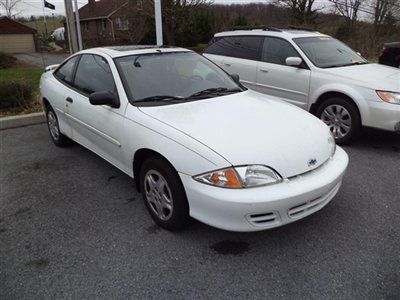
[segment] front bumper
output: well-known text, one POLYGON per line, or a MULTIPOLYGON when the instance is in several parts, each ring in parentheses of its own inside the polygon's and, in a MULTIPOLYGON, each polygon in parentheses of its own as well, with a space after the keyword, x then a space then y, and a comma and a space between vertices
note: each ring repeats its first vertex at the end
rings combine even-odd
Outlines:
POLYGON ((179 174, 185 188, 190 208, 190 216, 202 222, 218 228, 233 231, 257 231, 280 226, 303 218, 321 209, 335 196, 341 185, 343 176, 348 164, 348 155, 338 146, 335 155, 323 165, 313 171, 285 180, 281 183, 268 186, 244 189, 228 189, 211 186, 197 182, 190 176, 181 173, 179 174))
POLYGON ((383 102, 370 102, 369 109, 367 117, 363 121, 363 125, 366 126, 386 130, 391 131, 395 131, 400 132, 400 105, 396 104, 387 103, 383 102))

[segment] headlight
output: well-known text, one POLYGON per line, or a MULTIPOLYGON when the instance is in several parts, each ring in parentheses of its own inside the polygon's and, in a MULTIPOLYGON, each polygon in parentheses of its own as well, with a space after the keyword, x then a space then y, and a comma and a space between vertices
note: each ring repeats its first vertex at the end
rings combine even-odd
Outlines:
POLYGON ((249 165, 243 166, 233 167, 217 170, 207 173, 199 175, 192 177, 197 181, 207 184, 220 187, 233 188, 245 188, 272 184, 277 183, 282 181, 282 177, 272 169, 263 165, 249 165))
POLYGON ((331 157, 333 157, 336 151, 336 144, 335 139, 332 132, 329 129, 330 136, 328 138, 328 143, 330 144, 331 148, 330 158, 331 157))
POLYGON ((379 97, 384 101, 388 103, 396 104, 400 104, 400 93, 391 92, 385 91, 376 91, 379 97))

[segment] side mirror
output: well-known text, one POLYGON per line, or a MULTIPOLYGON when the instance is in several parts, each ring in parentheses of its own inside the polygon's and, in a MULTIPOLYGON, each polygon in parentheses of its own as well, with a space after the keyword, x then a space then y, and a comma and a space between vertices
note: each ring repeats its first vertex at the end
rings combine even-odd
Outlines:
POLYGON ((240 80, 240 78, 238 74, 230 74, 230 76, 235 82, 236 83, 239 85, 241 85, 240 80))
POLYGON ((287 57, 285 63, 286 61, 286 65, 291 66, 295 66, 297 67, 301 65, 302 63, 302 59, 299 57, 287 57))
POLYGON ((100 92, 95 92, 89 95, 89 102, 93 105, 107 105, 116 108, 120 107, 120 102, 118 96, 113 93, 114 92, 106 91, 98 91, 100 92))

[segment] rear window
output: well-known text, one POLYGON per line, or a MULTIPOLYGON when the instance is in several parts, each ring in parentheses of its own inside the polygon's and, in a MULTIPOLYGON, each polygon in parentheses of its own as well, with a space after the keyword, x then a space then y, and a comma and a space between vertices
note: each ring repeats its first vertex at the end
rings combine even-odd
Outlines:
POLYGON ((208 47, 204 51, 204 53, 211 54, 233 57, 252 60, 260 60, 261 56, 261 50, 264 37, 258 36, 232 36, 230 37, 217 37, 213 39, 208 47))

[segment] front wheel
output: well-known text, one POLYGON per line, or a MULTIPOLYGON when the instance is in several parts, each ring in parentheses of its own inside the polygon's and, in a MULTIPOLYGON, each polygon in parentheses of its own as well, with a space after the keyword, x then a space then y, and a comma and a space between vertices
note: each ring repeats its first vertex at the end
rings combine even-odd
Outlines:
POLYGON ((170 164, 162 158, 155 156, 148 159, 143 163, 140 172, 140 189, 142 193, 144 202, 148 211, 153 219, 159 226, 172 231, 183 229, 187 224, 189 220, 189 207, 184 188, 178 174, 170 164))
POLYGON ((357 107, 353 103, 348 100, 344 98, 335 98, 337 97, 328 99, 321 104, 317 109, 316 116, 322 120, 330 129, 334 137, 337 144, 345 144, 350 142, 354 140, 359 133, 361 129, 361 122, 357 107))

